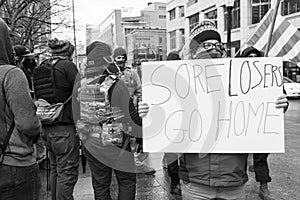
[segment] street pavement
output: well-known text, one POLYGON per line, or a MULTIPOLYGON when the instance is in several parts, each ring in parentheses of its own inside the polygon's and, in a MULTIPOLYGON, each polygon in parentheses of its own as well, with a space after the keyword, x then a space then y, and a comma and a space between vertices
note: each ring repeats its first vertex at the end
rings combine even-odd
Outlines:
MULTIPOLYGON (((290 100, 290 105, 288 110, 285 115, 285 154, 271 154, 268 159, 269 163, 270 173, 272 180, 269 184, 269 188, 275 200, 300 200, 300 121, 300 102, 299 98, 294 100, 290 100)), ((137 189, 136 200, 180 200, 181 198, 176 195, 174 196, 169 193, 169 178, 165 169, 162 168, 162 154, 152 154, 150 158, 150 165, 158 170, 155 175, 145 175, 139 174, 137 180, 137 189)), ((82 167, 80 167, 80 172, 79 179, 75 187, 74 196, 75 200, 90 200, 94 199, 90 172, 88 168, 86 173, 82 173, 82 167)), ((249 180, 246 184, 246 200, 260 200, 258 193, 259 185, 255 180, 254 173, 248 172, 249 180)), ((45 170, 41 170, 43 200, 50 200, 50 193, 46 188, 46 174, 45 170)), ((111 187, 112 199, 117 200, 117 184, 115 178, 111 187)), ((250 161, 252 160, 250 155, 250 161)))

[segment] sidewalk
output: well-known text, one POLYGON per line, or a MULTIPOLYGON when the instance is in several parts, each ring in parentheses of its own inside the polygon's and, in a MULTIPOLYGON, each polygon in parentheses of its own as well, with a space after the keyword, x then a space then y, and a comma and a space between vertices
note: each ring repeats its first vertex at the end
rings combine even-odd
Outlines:
MULTIPOLYGON (((136 200, 181 200, 180 196, 174 195, 174 196, 169 193, 169 183, 170 181, 166 170, 161 168, 161 156, 155 156, 151 158, 151 166, 154 166, 158 171, 153 175, 147 175, 139 174, 137 177, 137 191, 136 200)), ((269 163, 271 170, 271 176, 273 180, 269 185, 270 190, 276 200, 298 200, 298 194, 292 195, 291 194, 299 191, 294 188, 299 186, 299 182, 296 186, 291 183, 300 181, 297 178, 300 173, 294 174, 296 177, 286 176, 287 171, 283 170, 287 168, 280 169, 282 168, 278 166, 286 167, 281 160, 287 157, 283 154, 271 154, 269 159, 269 163)), ((94 198, 92 185, 91 180, 91 175, 88 166, 86 168, 86 172, 84 175, 82 172, 82 166, 80 166, 80 172, 79 179, 75 187, 74 194, 74 200, 93 200, 94 198)), ((255 181, 254 177, 254 173, 248 172, 249 180, 246 185, 246 200, 261 200, 258 195, 259 184, 255 181)), ((51 200, 50 191, 46 192, 46 174, 45 170, 42 170, 42 188, 44 196, 42 200, 51 200)), ((113 200, 117 200, 117 184, 114 176, 112 187, 111 186, 112 196, 113 200)), ((252 162, 252 157, 250 159, 252 162)))
MULTIPOLYGON (((180 196, 174 195, 174 196, 169 193, 169 183, 170 181, 166 170, 162 169, 162 154, 156 154, 151 157, 151 161, 150 165, 158 171, 153 175, 149 175, 137 174, 137 189, 136 200, 181 200, 180 196)), ((80 165, 79 178, 74 190, 74 200, 93 200, 94 198, 92 184, 91 179, 91 175, 88 165, 86 168, 86 172, 87 173, 83 174, 82 169, 81 162, 80 165)), ((43 200, 51 200, 50 191, 46 191, 46 171, 42 169, 41 173, 42 179, 42 188, 43 200)), ((113 175, 113 183, 111 187, 112 197, 114 200, 117 199, 117 190, 118 192, 117 183, 115 178, 113 175)))

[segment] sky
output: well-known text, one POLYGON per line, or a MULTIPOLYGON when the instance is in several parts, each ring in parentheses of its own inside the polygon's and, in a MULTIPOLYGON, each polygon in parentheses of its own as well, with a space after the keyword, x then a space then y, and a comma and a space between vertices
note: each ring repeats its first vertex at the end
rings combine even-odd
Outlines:
MULTIPOLYGON (((78 17, 79 19, 84 21, 86 23, 95 24, 99 24, 111 13, 116 9, 120 9, 123 7, 133 7, 133 8, 132 12, 133 16, 139 16, 140 14, 140 10, 142 10, 146 8, 147 7, 147 3, 152 1, 150 0, 74 0, 75 2, 76 8, 75 12, 76 18, 78 17)), ((166 0, 153 0, 152 2, 162 2, 166 3, 166 0)))

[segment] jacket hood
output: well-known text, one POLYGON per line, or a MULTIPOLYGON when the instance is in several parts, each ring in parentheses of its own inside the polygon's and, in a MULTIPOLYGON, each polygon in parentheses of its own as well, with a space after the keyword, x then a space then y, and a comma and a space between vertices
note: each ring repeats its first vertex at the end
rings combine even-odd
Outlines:
POLYGON ((14 63, 14 55, 13 50, 10 39, 8 27, 4 21, 0 18, 0 65, 6 65, 10 64, 13 65, 14 63))

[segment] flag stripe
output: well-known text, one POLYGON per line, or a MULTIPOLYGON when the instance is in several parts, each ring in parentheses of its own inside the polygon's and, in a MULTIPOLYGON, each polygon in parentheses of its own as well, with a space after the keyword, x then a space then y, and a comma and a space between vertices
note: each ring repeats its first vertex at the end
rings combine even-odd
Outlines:
MULTIPOLYGON (((270 42, 278 40, 274 37, 274 35, 278 29, 279 29, 282 24, 284 20, 283 16, 282 18, 278 17, 275 24, 275 25, 273 30, 272 41, 270 42), (275 29, 275 33, 274 31, 275 29)), ((268 37, 269 37, 270 29, 269 29, 267 33, 267 36, 266 40, 263 40, 261 41, 266 43, 264 44, 263 48, 261 48, 263 52, 265 52, 267 44, 269 38, 268 37)), ((271 47, 271 45, 269 49, 270 51, 271 47)))
POLYGON ((274 33, 272 41, 274 43, 272 47, 270 49, 269 55, 272 56, 277 56, 281 50, 284 45, 288 42, 289 38, 291 38, 297 30, 296 28, 292 26, 286 21, 284 21, 284 24, 286 24, 280 27, 283 28, 274 33))
POLYGON ((272 13, 274 12, 269 11, 269 14, 265 14, 268 15, 264 17, 265 19, 265 21, 259 25, 256 26, 259 27, 250 39, 248 45, 249 43, 252 47, 261 37, 261 35, 263 35, 269 27, 270 23, 271 25, 272 19, 272 15, 273 17, 272 13))
POLYGON ((291 36, 285 45, 281 47, 281 50, 277 56, 282 57, 288 53, 293 47, 294 49, 295 44, 298 42, 300 37, 299 36, 299 32, 295 32, 292 37, 291 36))
POLYGON ((259 50, 264 50, 264 49, 266 45, 266 41, 268 40, 268 35, 270 34, 268 34, 270 31, 270 25, 263 35, 261 35, 259 40, 255 43, 254 47, 259 50))
POLYGON ((296 45, 294 41, 294 45, 293 45, 291 50, 285 55, 283 57, 288 59, 295 58, 295 56, 297 56, 299 52, 300 46, 300 41, 299 39, 296 43, 296 45))
MULTIPOLYGON (((291 24, 282 18, 280 17, 278 17, 278 20, 280 20, 280 24, 277 29, 273 32, 272 40, 270 45, 270 49, 271 49, 275 46, 278 41, 277 40, 281 38, 283 35, 283 34, 287 32, 286 30, 290 27, 291 28, 293 27, 289 25, 291 24)), ((290 37, 292 34, 289 36, 290 37)), ((286 38, 285 39, 286 41, 286 38)))

